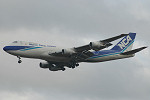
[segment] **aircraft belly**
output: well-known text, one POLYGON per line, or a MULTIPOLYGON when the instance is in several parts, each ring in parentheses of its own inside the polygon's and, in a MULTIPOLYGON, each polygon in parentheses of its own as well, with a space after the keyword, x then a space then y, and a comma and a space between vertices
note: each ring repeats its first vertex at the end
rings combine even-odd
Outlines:
POLYGON ((15 51, 17 50, 13 51, 14 50, 7 52, 13 55, 22 57, 33 58, 40 58, 40 53, 37 51, 18 51, 20 50, 15 51))
POLYGON ((41 54, 40 59, 42 59, 48 61, 61 62, 69 62, 70 60, 70 58, 69 57, 57 56, 49 55, 48 52, 44 52, 46 53, 41 54))
POLYGON ((117 58, 113 56, 106 57, 108 56, 105 57, 99 57, 88 60, 88 61, 97 62, 101 62, 110 60, 115 59, 117 58))
POLYGON ((97 57, 84 60, 86 61, 84 62, 102 62, 112 60, 120 59, 124 58, 133 57, 135 55, 124 55, 116 54, 118 55, 113 55, 101 57, 97 57))
POLYGON ((67 57, 63 57, 51 56, 44 56, 40 58, 47 61, 62 62, 69 62, 70 60, 71 59, 67 57))

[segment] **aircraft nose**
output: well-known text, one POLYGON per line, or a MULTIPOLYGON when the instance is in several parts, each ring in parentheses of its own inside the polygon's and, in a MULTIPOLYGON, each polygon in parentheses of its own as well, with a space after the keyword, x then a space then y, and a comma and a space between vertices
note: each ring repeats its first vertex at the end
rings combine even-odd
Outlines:
POLYGON ((4 51, 8 51, 9 49, 6 45, 3 49, 4 51))

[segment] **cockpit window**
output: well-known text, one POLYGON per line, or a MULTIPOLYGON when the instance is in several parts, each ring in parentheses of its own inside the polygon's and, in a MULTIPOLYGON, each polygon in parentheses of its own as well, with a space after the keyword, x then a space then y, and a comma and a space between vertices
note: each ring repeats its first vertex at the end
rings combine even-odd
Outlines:
POLYGON ((17 43, 17 41, 12 42, 15 43, 17 43))

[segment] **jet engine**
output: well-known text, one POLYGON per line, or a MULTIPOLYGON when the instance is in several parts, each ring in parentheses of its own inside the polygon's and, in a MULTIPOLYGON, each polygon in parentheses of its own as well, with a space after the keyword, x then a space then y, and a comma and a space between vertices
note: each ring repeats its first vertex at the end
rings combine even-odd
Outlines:
POLYGON ((66 55, 70 55, 76 52, 72 49, 62 49, 62 54, 66 55))
POLYGON ((40 67, 43 68, 48 68, 52 66, 52 65, 47 62, 40 62, 40 67))
POLYGON ((95 41, 97 42, 90 42, 89 47, 90 45, 91 49, 96 50, 97 51, 110 46, 113 45, 111 43, 107 42, 95 41))
POLYGON ((64 71, 66 69, 64 67, 60 67, 55 65, 51 65, 53 66, 49 67, 49 70, 52 71, 56 71, 60 70, 64 71))
POLYGON ((53 64, 46 62, 40 62, 40 67, 43 68, 49 68, 50 71, 56 71, 60 70, 64 71, 65 69, 62 65, 62 67, 55 65, 57 64, 53 64))

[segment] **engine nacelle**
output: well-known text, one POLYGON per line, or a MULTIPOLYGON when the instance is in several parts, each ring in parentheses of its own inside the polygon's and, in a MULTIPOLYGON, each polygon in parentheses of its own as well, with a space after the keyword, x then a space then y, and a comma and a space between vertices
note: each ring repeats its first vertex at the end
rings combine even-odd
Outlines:
POLYGON ((72 49, 62 49, 62 54, 66 55, 70 55, 76 52, 72 49))
MULTIPOLYGON (((49 67, 49 69, 50 71, 58 71, 58 70, 63 70, 63 68, 59 67, 55 65, 52 65, 51 67, 49 67)), ((65 69, 65 68, 64 69, 65 69)))
POLYGON ((61 70, 65 70, 65 68, 60 68, 62 67, 57 66, 54 64, 53 64, 46 62, 40 62, 40 67, 43 68, 49 68, 50 71, 56 71, 61 70))
POLYGON ((43 68, 50 68, 52 65, 47 62, 40 62, 40 67, 43 68))
POLYGON ((97 50, 95 51, 99 50, 104 49, 102 48, 108 47, 112 45, 111 43, 107 42, 95 41, 97 42, 90 42, 89 46, 92 48, 90 49, 97 50))

